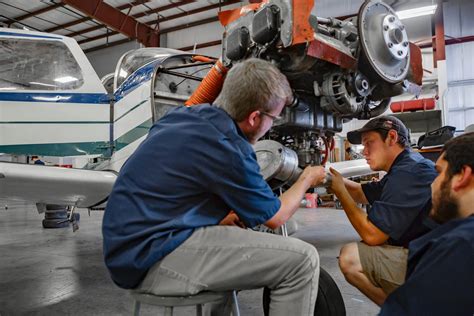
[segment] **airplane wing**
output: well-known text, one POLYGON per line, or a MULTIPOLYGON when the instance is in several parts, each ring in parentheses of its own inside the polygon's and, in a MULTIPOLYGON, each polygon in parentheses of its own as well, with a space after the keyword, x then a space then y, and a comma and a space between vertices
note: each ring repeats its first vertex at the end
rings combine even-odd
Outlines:
POLYGON ((99 171, 48 166, 0 162, 0 198, 10 200, 20 200, 35 203, 45 204, 74 205, 81 208, 90 208, 104 203, 107 199, 111 191, 116 178, 116 173, 111 171, 99 171))

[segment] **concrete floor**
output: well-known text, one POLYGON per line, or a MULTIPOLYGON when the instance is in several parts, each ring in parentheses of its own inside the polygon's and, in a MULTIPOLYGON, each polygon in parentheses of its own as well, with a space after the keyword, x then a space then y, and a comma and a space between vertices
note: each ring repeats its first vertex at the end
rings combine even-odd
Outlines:
MULTIPOLYGON (((0 201, 0 316, 17 315, 131 315, 133 303, 127 292, 115 286, 110 279, 103 263, 102 250, 101 223, 103 212, 92 212, 89 217, 86 210, 81 210, 80 229, 73 234, 72 228, 44 230, 41 225, 42 216, 38 214, 34 206, 15 202, 8 203, 8 210, 3 207, 7 201, 0 201)), ((342 292, 348 316, 377 315, 379 308, 345 281, 337 266, 337 255, 342 244, 359 239, 342 210, 319 208, 321 209, 302 209, 295 215, 300 227, 295 236, 315 245, 319 252, 322 266, 332 275, 342 292)), ((243 291, 239 294, 241 314, 245 316, 255 316, 263 314, 261 307, 261 290, 243 291)), ((141 315, 161 315, 158 307, 143 306, 141 315)), ((181 308, 175 310, 175 315, 193 315, 193 308, 181 308)))

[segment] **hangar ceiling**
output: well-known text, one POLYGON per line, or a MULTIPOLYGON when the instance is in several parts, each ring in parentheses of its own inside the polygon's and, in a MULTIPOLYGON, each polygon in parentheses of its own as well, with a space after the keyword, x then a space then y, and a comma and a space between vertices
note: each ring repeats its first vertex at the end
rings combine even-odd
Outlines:
MULTIPOLYGON (((89 52, 135 40, 141 42, 147 46, 155 46, 161 35, 217 21, 217 12, 242 6, 250 1, 231 0, 86 0, 0 0, 0 25, 9 27, 22 28, 65 35, 75 38, 85 52, 89 52)), ((355 15, 363 0, 315 0, 315 10, 317 15, 323 17, 355 15)), ((431 27, 431 16, 405 20, 411 42, 430 42, 432 34, 431 27)), ((430 4, 437 1, 431 0, 385 0, 396 10, 400 10, 430 4)), ((220 44, 220 37, 205 43, 199 43, 199 48, 220 44)), ((173 48, 190 50, 190 46, 173 48)))

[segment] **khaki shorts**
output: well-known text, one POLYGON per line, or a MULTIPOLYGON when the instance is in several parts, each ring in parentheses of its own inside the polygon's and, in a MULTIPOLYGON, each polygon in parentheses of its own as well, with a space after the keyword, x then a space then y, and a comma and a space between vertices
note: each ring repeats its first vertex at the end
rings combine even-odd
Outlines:
POLYGON ((366 275, 373 284, 383 289, 386 294, 388 295, 404 283, 406 274, 408 254, 408 249, 401 247, 387 245, 375 246, 368 246, 366 243, 358 242, 358 248, 360 260, 364 274, 366 275))

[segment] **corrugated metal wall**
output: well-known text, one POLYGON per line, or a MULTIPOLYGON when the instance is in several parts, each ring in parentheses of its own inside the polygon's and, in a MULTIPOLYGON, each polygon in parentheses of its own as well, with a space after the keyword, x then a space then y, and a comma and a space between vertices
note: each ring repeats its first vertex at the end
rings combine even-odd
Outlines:
MULTIPOLYGON (((467 42, 465 43, 455 44, 446 46, 446 52, 448 75, 448 89, 444 97, 447 107, 447 124, 454 126, 459 130, 463 130, 467 126, 474 123, 474 42, 467 42)), ((444 4, 445 36, 457 38, 474 35, 474 1, 470 0, 452 0, 444 4)))

